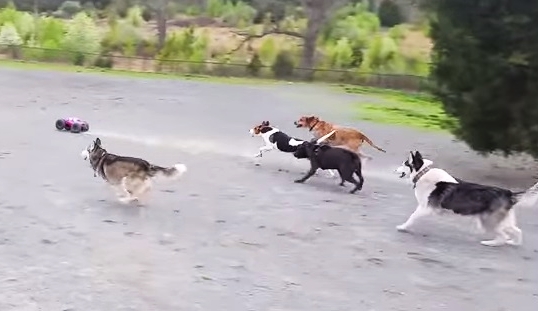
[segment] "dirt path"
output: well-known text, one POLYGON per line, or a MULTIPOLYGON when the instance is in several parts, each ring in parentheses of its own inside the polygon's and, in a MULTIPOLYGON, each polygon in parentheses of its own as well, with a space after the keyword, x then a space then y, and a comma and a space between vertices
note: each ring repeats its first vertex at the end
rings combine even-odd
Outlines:
POLYGON ((523 188, 532 178, 514 177, 507 168, 489 168, 495 164, 470 155, 462 145, 452 143, 449 137, 352 121, 347 106, 361 98, 308 86, 236 86, 196 82, 131 79, 99 76, 0 69, 0 122, 3 132, 0 155, 0 310, 128 310, 191 311, 294 310, 317 311, 377 310, 473 310, 490 311, 506 310, 533 311, 538 298, 538 225, 535 208, 521 210, 518 217, 526 238, 521 248, 488 249, 477 244, 482 236, 473 232, 473 221, 457 218, 427 218, 410 234, 397 233, 394 227, 404 221, 415 206, 410 186, 392 175, 391 170, 403 160, 408 149, 418 148, 457 175, 475 180, 506 180, 523 188), (279 153, 268 153, 257 167, 251 157, 261 143, 247 134, 250 126, 267 118, 291 134, 307 137, 307 133, 291 126, 298 114, 315 113, 332 120, 357 126, 390 152, 384 154, 368 149, 375 158, 367 168, 365 188, 359 195, 350 195, 334 181, 321 175, 300 186, 291 181, 305 172, 307 165, 279 153), (96 134, 110 152, 143 157, 161 166, 183 161, 190 168, 184 179, 174 183, 159 183, 147 208, 128 208, 116 203, 110 190, 78 156, 96 134), (71 115, 91 120, 92 135, 74 135, 53 130, 54 119, 71 115))

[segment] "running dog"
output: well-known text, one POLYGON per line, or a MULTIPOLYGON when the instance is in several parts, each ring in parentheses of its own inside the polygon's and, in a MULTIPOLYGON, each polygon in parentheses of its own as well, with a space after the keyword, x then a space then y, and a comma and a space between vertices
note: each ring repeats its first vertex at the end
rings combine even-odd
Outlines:
POLYGON ((298 146, 306 141, 291 137, 278 129, 270 125, 269 121, 263 121, 261 124, 256 126, 249 130, 250 136, 261 136, 264 141, 265 145, 259 148, 259 152, 253 157, 263 157, 263 152, 267 152, 276 149, 282 152, 289 153, 295 152, 298 146))
POLYGON ((414 185, 415 196, 418 202, 418 206, 405 223, 397 226, 397 230, 405 231, 421 217, 434 213, 440 214, 446 210, 462 216, 473 216, 477 218, 479 227, 489 233, 495 233, 494 239, 480 241, 483 246, 498 246, 506 244, 517 245, 522 244, 522 231, 517 226, 515 208, 521 206, 531 206, 535 204, 538 198, 538 182, 526 191, 522 192, 515 192, 505 189, 491 186, 472 183, 456 179, 444 170, 432 167, 433 162, 423 157, 417 150, 415 153, 411 152, 409 157, 396 171, 402 178, 408 175, 414 185))
MULTIPOLYGON (((263 152, 267 152, 276 149, 282 152, 287 153, 292 153, 296 151, 298 147, 306 141, 300 139, 294 138, 288 135, 281 131, 277 128, 271 126, 269 121, 263 121, 261 124, 256 126, 249 130, 250 136, 261 136, 264 141, 265 145, 259 148, 259 152, 254 155, 254 157, 262 157, 263 152)), ((332 170, 328 170, 330 177, 335 177, 336 173, 332 170)))
POLYGON ((185 173, 187 169, 184 164, 177 164, 167 168, 151 164, 147 161, 139 158, 116 155, 108 152, 102 146, 100 138, 96 138, 86 149, 81 152, 81 155, 84 160, 88 160, 94 172, 94 176, 99 176, 112 186, 120 202, 127 203, 134 201, 140 201, 151 189, 153 178, 160 176, 171 179, 176 179, 185 173))
POLYGON ((316 142, 306 142, 300 145, 294 153, 294 156, 299 159, 308 158, 311 164, 311 167, 308 173, 302 178, 295 180, 296 183, 302 183, 314 175, 316 171, 320 168, 324 170, 331 169, 337 170, 341 178, 340 186, 344 186, 345 181, 355 184, 355 188, 350 191, 353 195, 357 190, 361 190, 364 182, 361 170, 362 170, 362 165, 359 157, 355 152, 342 148, 333 147, 326 144, 320 145, 321 142, 335 133, 334 129, 333 131, 321 138, 316 142), (355 180, 353 174, 357 174, 359 181, 355 180))
POLYGON ((366 142, 376 149, 385 153, 386 151, 376 145, 363 133, 353 128, 338 126, 323 120, 316 116, 303 116, 293 124, 298 128, 306 128, 311 132, 312 132, 315 138, 319 138, 334 130, 336 131, 334 136, 330 137, 332 138, 326 141, 329 145, 337 147, 344 147, 358 154, 361 158, 372 159, 372 157, 363 153, 359 150, 364 142, 366 142))

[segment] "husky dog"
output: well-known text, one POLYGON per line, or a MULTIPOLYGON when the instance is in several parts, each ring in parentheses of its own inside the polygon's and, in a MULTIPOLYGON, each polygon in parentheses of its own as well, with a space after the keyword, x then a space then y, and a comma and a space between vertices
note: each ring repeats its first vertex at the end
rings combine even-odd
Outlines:
POLYGON ((134 201, 138 201, 151 190, 151 182, 152 178, 159 176, 171 179, 176 179, 185 173, 187 169, 184 164, 178 164, 167 168, 151 164, 147 161, 140 158, 121 156, 110 153, 102 147, 100 138, 96 138, 86 149, 82 151, 81 155, 84 160, 89 160, 91 166, 94 171, 94 176, 98 175, 113 187, 120 202, 127 203, 134 201))
POLYGON ((476 217, 480 228, 495 234, 494 239, 481 241, 481 245, 492 246, 498 246, 506 244, 517 245, 522 244, 522 230, 517 227, 516 220, 515 207, 522 206, 533 206, 538 198, 538 182, 526 191, 522 192, 514 192, 502 188, 466 182, 456 179, 442 169, 430 167, 434 163, 422 157, 421 153, 417 151, 415 153, 411 152, 409 157, 396 171, 402 178, 408 175, 414 185, 415 196, 418 202, 418 206, 405 223, 396 227, 400 231, 405 231, 420 218, 433 212, 451 211, 456 214, 476 217))

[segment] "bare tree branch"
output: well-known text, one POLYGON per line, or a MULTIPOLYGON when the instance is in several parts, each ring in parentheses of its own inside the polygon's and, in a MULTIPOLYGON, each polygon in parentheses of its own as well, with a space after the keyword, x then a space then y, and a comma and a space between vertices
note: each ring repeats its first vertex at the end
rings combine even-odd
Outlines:
POLYGON ((275 34, 285 35, 288 36, 303 39, 303 34, 302 34, 298 32, 282 30, 279 29, 277 25, 272 28, 274 29, 266 30, 260 34, 251 34, 244 32, 233 32, 237 35, 246 37, 239 43, 239 45, 238 46, 229 52, 229 54, 233 53, 239 50, 247 43, 254 39, 257 39, 262 38, 268 35, 275 34))

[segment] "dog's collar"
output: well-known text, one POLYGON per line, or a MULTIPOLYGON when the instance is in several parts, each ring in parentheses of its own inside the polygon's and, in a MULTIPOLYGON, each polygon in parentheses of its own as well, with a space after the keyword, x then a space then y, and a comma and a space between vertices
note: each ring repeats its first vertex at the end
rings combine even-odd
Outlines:
POLYGON ((312 131, 316 125, 321 121, 317 120, 310 128, 309 131, 312 131))
POLYGON ((416 184, 419 180, 421 178, 430 170, 430 166, 427 166, 422 170, 418 172, 416 176, 412 179, 413 184, 413 188, 416 188, 416 184))

